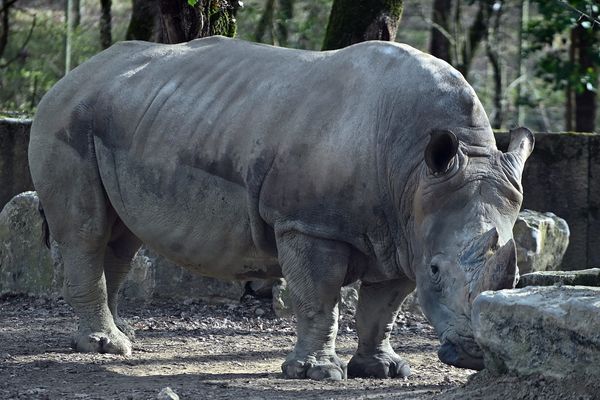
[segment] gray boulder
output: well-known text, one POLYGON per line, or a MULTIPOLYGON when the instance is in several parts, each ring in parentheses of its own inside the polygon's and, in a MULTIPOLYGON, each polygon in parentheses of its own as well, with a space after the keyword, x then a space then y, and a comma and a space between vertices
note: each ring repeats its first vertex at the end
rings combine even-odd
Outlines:
POLYGON ((473 304, 472 321, 476 341, 481 347, 484 353, 485 367, 494 373, 510 372, 523 376, 537 374, 555 378, 600 376, 600 288, 579 286, 550 286, 485 292, 479 295, 473 304))
POLYGON ((591 269, 572 271, 543 271, 526 274, 521 276, 520 280, 517 287, 538 286, 567 285, 573 286, 577 285, 584 286, 591 286, 600 287, 600 268, 593 268, 591 269))
POLYGON ((24 192, 11 199, 0 212, 0 293, 12 292, 36 295, 55 295, 60 293, 63 279, 62 262, 54 244, 51 252, 44 245, 42 239, 42 221, 38 211, 38 199, 35 192, 24 192))
MULTIPOLYGON (((16 196, 5 206, 0 214, 0 293, 10 292, 37 295, 58 295, 62 294, 63 270, 62 260, 57 245, 53 242, 49 251, 42 242, 42 220, 38 210, 39 201, 35 192, 25 192, 16 196)), ((125 300, 134 302, 149 301, 153 299, 198 300, 216 303, 229 302, 239 302, 245 291, 245 283, 237 281, 224 281, 200 276, 174 264, 142 246, 132 262, 132 269, 123 287, 123 296, 125 300)))
POLYGON ((137 253, 132 262, 132 268, 122 290, 122 295, 125 300, 135 301, 155 299, 191 300, 199 300, 211 303, 226 303, 239 302, 245 291, 245 283, 240 281, 225 281, 198 275, 169 261, 146 247, 142 247, 137 253))
POLYGON ((517 262, 521 274, 537 271, 555 270, 559 268, 569 243, 569 228, 565 220, 549 212, 543 213, 530 210, 523 210, 519 215, 514 227, 513 232, 517 248, 517 262))

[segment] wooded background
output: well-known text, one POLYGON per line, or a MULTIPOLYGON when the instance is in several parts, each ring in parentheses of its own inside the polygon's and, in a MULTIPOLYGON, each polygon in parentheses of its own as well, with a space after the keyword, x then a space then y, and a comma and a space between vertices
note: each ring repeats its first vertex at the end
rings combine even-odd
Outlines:
POLYGON ((461 72, 473 86, 484 105, 494 128, 504 129, 523 124, 537 131, 574 131, 593 132, 600 122, 597 110, 598 67, 600 63, 600 0, 248 0, 244 2, 236 0, 0 0, 0 115, 11 116, 32 115, 40 98, 66 72, 116 41, 131 39, 147 40, 165 43, 176 43, 214 34, 238 37, 247 40, 301 49, 318 50, 335 49, 369 39, 394 40, 408 44, 446 60, 461 72))

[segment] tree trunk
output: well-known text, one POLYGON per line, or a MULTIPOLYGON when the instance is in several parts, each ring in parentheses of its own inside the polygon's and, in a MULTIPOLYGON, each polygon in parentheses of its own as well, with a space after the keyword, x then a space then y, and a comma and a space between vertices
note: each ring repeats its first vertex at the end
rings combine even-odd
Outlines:
POLYGON ((168 43, 177 43, 186 42, 197 38, 215 35, 234 36, 236 31, 235 15, 240 3, 236 0, 229 2, 218 0, 199 0, 195 6, 190 6, 186 0, 159 0, 160 23, 156 33, 153 38, 155 42, 168 43))
POLYGON ((158 0, 132 0, 132 12, 130 21, 126 35, 126 40, 139 40, 150 41, 159 24, 159 7, 158 0))
POLYGON ((463 75, 466 80, 469 74, 471 65, 479 45, 486 36, 489 24, 489 18, 494 1, 492 0, 487 0, 485 1, 480 1, 478 10, 475 19, 470 27, 465 41, 462 47, 460 63, 456 67, 463 75))
MULTIPOLYGON (((595 31, 591 29, 585 29, 579 23, 573 30, 572 41, 571 45, 574 50, 574 58, 582 74, 586 71, 593 71, 595 76, 596 68, 592 52, 594 45, 595 35, 595 31)), ((596 108, 596 93, 585 86, 581 90, 577 90, 574 97, 575 103, 575 130, 579 132, 592 132, 595 130, 596 108)), ((592 84, 595 88, 596 83, 592 84)))
POLYGON ((156 41, 162 43, 177 43, 186 42, 198 37, 206 21, 205 17, 198 8, 189 5, 183 0, 159 0, 160 18, 160 29, 156 41))
POLYGON ((278 0, 277 25, 276 23, 277 31, 277 36, 276 34, 277 43, 276 44, 283 47, 287 46, 288 36, 288 32, 287 25, 289 21, 293 18, 293 0, 278 0))
POLYGON ((430 33, 430 44, 429 49, 431 54, 436 57, 440 58, 452 64, 452 59, 450 29, 449 18, 451 14, 452 4, 452 0, 434 0, 433 6, 432 21, 433 22, 430 33))
POLYGON ((504 116, 503 104, 502 69, 501 60, 498 49, 499 47, 499 32, 502 9, 494 10, 490 8, 489 11, 492 12, 492 16, 488 16, 489 20, 493 20, 491 27, 488 31, 488 36, 486 42, 486 53, 489 61, 492 67, 494 84, 494 93, 493 97, 494 109, 491 116, 492 121, 491 122, 493 128, 500 129, 502 125, 504 116))
POLYGON ((323 45, 323 50, 330 50, 342 48, 352 44, 368 40, 394 40, 396 35, 403 9, 403 0, 334 0, 323 45))
POLYGON ((274 11, 275 4, 275 0, 265 0, 265 7, 262 15, 257 25, 254 37, 255 42, 263 42, 265 34, 269 31, 271 39, 268 44, 274 44, 272 30, 274 11))
POLYGON ((111 10, 111 0, 101 0, 101 6, 100 29, 100 40, 102 48, 105 49, 112 45, 111 10))
MULTIPOLYGON (((568 78, 565 90, 566 103, 565 101, 565 130, 569 132, 574 130, 573 119, 574 113, 573 90, 570 78, 569 80, 568 78)), ((574 66, 575 58, 575 48, 574 43, 576 39, 574 30, 571 30, 570 35, 569 58, 569 64, 574 66)))
POLYGON ((1 58, 6 48, 8 42, 8 38, 10 27, 10 23, 9 18, 10 8, 14 1, 6 0, 1 0, 0 5, 0 19, 1 23, 0 30, 0 56, 1 58))
POLYGON ((71 0, 71 4, 72 22, 72 26, 75 28, 79 27, 79 26, 81 22, 81 13, 80 0, 71 0))

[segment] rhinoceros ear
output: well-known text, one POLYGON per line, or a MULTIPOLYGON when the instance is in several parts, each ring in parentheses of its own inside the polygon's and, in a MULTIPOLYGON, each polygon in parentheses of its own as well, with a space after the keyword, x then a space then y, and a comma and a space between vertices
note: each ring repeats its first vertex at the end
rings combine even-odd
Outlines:
POLYGON ((527 128, 523 127, 518 127, 510 130, 510 142, 508 148, 508 153, 516 153, 524 162, 529 156, 532 152, 534 147, 535 141, 533 133, 527 128))
POLYGON ((457 154, 459 141, 455 134, 448 130, 433 130, 431 134, 430 140, 425 150, 425 161, 431 172, 435 174, 443 173, 447 171, 453 158, 457 154))

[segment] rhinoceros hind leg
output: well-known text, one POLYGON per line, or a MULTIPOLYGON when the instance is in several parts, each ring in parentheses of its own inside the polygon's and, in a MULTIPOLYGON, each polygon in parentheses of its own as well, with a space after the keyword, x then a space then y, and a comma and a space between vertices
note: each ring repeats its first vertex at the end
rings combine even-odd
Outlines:
POLYGON ((95 243, 83 240, 69 241, 59 242, 59 248, 64 262, 65 272, 65 298, 74 309, 79 319, 79 328, 72 341, 72 347, 78 351, 120 354, 127 355, 131 354, 131 341, 117 328, 107 302, 107 289, 103 265, 106 242, 95 243))
POLYGON ((389 343, 389 339, 398 310, 403 300, 414 288, 414 283, 407 280, 394 280, 385 282, 373 283, 363 282, 360 290, 356 318, 357 331, 359 336, 359 343, 357 351, 348 364, 348 377, 400 378, 409 376, 411 372, 409 365, 398 355, 394 351, 389 343))
POLYGON ((92 126, 93 117, 91 106, 81 103, 69 116, 66 109, 61 115, 51 115, 42 107, 32 130, 29 150, 31 175, 46 217, 51 236, 57 242, 64 264, 64 295, 79 318, 79 327, 73 341, 76 350, 131 354, 131 342, 116 326, 107 302, 107 289, 104 271, 104 256, 117 216, 110 204, 102 182, 94 150, 92 126), (47 133, 38 132, 42 129, 48 129, 47 133), (67 121, 60 121, 63 116, 67 121))
POLYGON ((340 380, 346 378, 346 365, 337 356, 335 350, 335 339, 337 334, 338 304, 341 288, 346 274, 350 249, 348 245, 340 242, 316 238, 296 232, 288 232, 278 236, 277 242, 279 259, 284 277, 287 282, 291 300, 297 319, 297 341, 294 349, 288 356, 282 366, 283 375, 288 378, 323 380, 340 380))
POLYGON ((113 226, 111 238, 106 249, 104 261, 104 270, 106 281, 108 300, 108 305, 113 317, 115 323, 119 330, 127 336, 132 342, 135 338, 135 331, 127 321, 118 315, 118 309, 119 291, 131 267, 131 261, 142 243, 119 219, 113 226))

